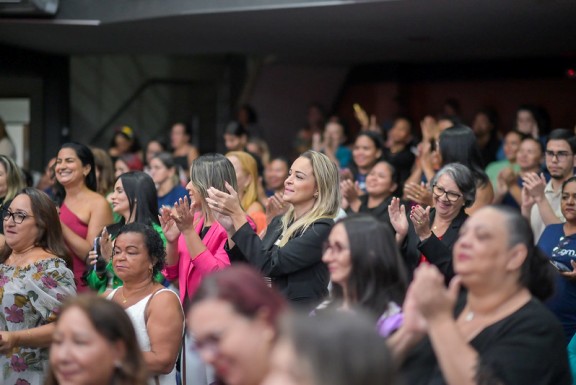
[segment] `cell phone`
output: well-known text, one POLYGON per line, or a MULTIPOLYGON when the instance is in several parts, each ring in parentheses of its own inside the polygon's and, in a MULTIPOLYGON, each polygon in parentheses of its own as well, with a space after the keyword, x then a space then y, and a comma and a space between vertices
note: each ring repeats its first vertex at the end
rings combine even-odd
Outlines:
POLYGON ((93 246, 93 250, 97 255, 97 263, 95 264, 94 265, 93 270, 97 272, 97 268, 98 262, 100 260, 101 256, 100 257, 101 251, 100 243, 101 241, 101 237, 97 237, 94 239, 93 246))
POLYGON ((557 261, 553 261, 551 260, 550 262, 558 271, 563 272, 571 272, 573 271, 572 267, 565 264, 561 262, 557 261))

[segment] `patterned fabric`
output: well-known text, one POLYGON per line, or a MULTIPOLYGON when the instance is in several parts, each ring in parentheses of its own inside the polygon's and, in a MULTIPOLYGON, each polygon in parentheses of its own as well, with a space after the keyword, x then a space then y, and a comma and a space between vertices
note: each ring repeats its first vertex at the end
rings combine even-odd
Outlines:
MULTIPOLYGON (((17 267, 0 264, 0 330, 9 332, 28 329, 44 325, 56 320, 62 303, 66 297, 76 295, 76 289, 73 273, 66 266, 64 261, 59 258, 51 258, 42 260, 25 267, 17 267)), ((0 356, 0 367, 2 371, 0 382, 5 385, 40 385, 44 383, 44 373, 48 363, 48 348, 15 347, 10 353, 0 356)))

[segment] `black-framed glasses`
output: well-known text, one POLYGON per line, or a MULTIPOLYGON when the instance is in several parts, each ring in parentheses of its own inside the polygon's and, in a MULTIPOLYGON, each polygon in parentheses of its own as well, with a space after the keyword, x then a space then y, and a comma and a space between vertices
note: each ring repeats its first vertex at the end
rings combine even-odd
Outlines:
POLYGON ((32 215, 29 215, 25 213, 19 212, 12 212, 8 210, 2 210, 2 218, 4 221, 8 221, 8 220, 11 216, 15 224, 21 224, 26 218, 33 217, 32 215))
POLYGON ((448 191, 442 187, 438 186, 439 185, 434 184, 432 190, 433 194, 438 198, 440 198, 444 195, 446 195, 446 198, 451 202, 456 202, 459 198, 463 197, 461 196, 463 195, 455 192, 448 191))
POLYGON ((570 152, 566 151, 561 151, 555 152, 550 150, 546 150, 545 153, 546 157, 552 159, 553 159, 555 156, 558 161, 562 161, 567 159, 568 157, 572 155, 570 152))

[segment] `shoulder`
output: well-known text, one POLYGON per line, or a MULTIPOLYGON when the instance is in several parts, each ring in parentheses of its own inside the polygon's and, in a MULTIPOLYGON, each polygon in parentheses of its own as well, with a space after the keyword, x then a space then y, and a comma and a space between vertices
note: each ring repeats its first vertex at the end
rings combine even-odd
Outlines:
POLYGON ((86 193, 85 199, 89 204, 93 211, 95 211, 99 210, 103 207, 109 207, 109 204, 105 197, 94 191, 90 190, 86 193))
POLYGON ((156 312, 164 314, 169 313, 172 315, 177 314, 183 314, 182 306, 181 305, 180 300, 177 294, 171 290, 163 288, 155 292, 149 300, 147 307, 147 311, 151 313, 156 312))
POLYGON ((311 223, 310 227, 309 225, 309 230, 311 230, 315 232, 316 233, 322 233, 329 232, 334 225, 334 220, 330 218, 320 218, 311 223))

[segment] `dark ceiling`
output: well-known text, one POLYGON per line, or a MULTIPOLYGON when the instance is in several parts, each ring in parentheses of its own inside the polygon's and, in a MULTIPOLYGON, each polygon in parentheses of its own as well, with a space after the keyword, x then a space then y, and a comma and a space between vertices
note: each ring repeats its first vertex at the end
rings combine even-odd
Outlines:
POLYGON ((376 62, 420 62, 531 57, 576 57, 576 0, 423 0, 373 1, 213 0, 180 1, 176 0, 60 0, 60 12, 55 19, 20 19, 3 17, 0 21, 0 43, 53 53, 78 54, 128 53, 133 54, 182 54, 237 53, 274 56, 277 60, 289 62, 311 62, 329 64, 352 64, 376 62))

